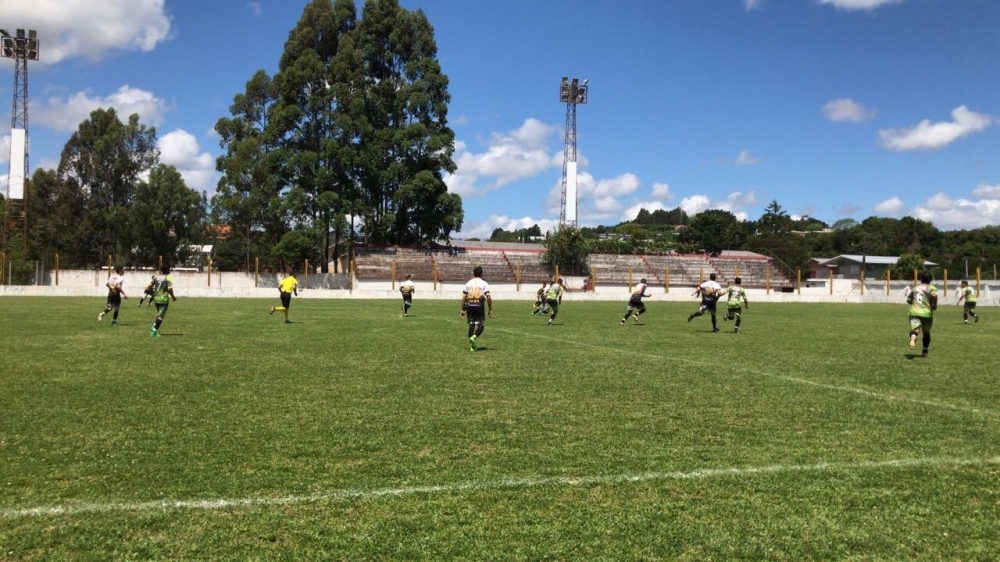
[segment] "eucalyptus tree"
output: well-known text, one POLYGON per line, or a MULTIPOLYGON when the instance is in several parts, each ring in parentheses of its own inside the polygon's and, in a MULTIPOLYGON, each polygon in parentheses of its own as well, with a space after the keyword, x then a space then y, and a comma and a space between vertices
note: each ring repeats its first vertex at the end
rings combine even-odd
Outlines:
POLYGON ((447 126, 448 80, 437 60, 437 50, 432 27, 421 9, 413 12, 401 8, 397 0, 366 0, 362 17, 357 26, 357 43, 363 53, 368 86, 360 144, 361 181, 365 199, 365 231, 371 242, 411 243, 445 237, 461 227, 463 219, 460 196, 448 193, 442 174, 456 170, 452 155, 454 151, 454 132, 447 126))
POLYGON ((57 173, 63 180, 75 182, 85 192, 85 207, 80 222, 93 229, 99 251, 94 257, 99 264, 105 254, 128 255, 134 246, 135 236, 129 226, 129 207, 133 204, 140 177, 150 171, 159 161, 155 128, 141 125, 138 114, 131 115, 126 122, 122 122, 113 108, 95 110, 79 126, 64 146, 57 173))
POLYGON ((342 199, 352 191, 349 178, 353 163, 355 120, 345 106, 353 92, 351 86, 360 82, 355 76, 361 65, 352 63, 356 56, 338 57, 338 50, 343 38, 354 29, 356 18, 354 3, 350 0, 338 0, 334 6, 329 0, 312 0, 305 8, 296 26, 290 33, 279 63, 279 71, 274 78, 277 99, 271 111, 270 133, 281 143, 277 175, 281 188, 299 190, 290 220, 296 232, 312 234, 314 249, 325 272, 328 266, 331 232, 338 232, 343 220, 338 215, 343 206, 342 199))
POLYGON ((222 173, 212 204, 213 219, 216 223, 229 225, 232 236, 239 240, 243 248, 245 269, 249 270, 253 254, 273 247, 288 229, 280 212, 280 186, 276 172, 280 145, 269 129, 269 114, 276 101, 276 92, 272 80, 265 71, 259 69, 246 84, 244 92, 236 95, 230 109, 231 117, 220 118, 214 127, 220 136, 220 145, 226 152, 217 159, 216 169, 222 173))

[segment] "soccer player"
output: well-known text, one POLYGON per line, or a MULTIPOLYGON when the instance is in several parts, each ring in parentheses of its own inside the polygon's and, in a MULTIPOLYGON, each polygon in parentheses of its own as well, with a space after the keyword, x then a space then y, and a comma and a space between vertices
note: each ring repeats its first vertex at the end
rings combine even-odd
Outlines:
POLYGON ((117 320, 119 313, 122 298, 128 298, 122 288, 124 279, 122 266, 117 266, 114 273, 109 276, 106 286, 109 290, 106 302, 106 307, 98 316, 98 322, 101 322, 106 314, 113 310, 113 317, 112 326, 119 326, 117 320))
POLYGON ((933 314, 937 307, 938 292, 935 286, 931 285, 932 277, 930 272, 924 271, 919 276, 920 283, 908 295, 907 302, 910 306, 909 311, 910 336, 909 343, 909 349, 915 349, 917 337, 923 329, 922 341, 923 345, 921 357, 927 357, 931 338, 930 332, 933 324, 933 314))
POLYGON ((157 315, 154 325, 151 328, 150 336, 155 337, 160 336, 158 331, 167 312, 170 300, 177 301, 173 291, 173 281, 170 275, 170 267, 167 265, 162 265, 159 275, 154 276, 148 288, 152 294, 152 302, 156 305, 157 315))
POLYGON ((630 315, 637 323, 639 320, 639 315, 646 313, 646 308, 642 301, 642 297, 651 297, 651 294, 644 294, 647 288, 646 279, 641 277, 639 284, 635 286, 631 295, 627 308, 626 313, 620 323, 621 325, 625 324, 630 315))
POLYGON ((488 283, 482 279, 483 270, 481 266, 476 266, 473 271, 474 277, 467 282, 463 290, 462 306, 459 317, 467 318, 468 328, 468 336, 470 344, 470 351, 474 352, 478 350, 477 338, 480 337, 485 328, 486 317, 492 317, 492 301, 488 283))
POLYGON ((707 311, 710 313, 711 317, 713 332, 718 332, 716 314, 716 304, 722 289, 721 285, 716 281, 717 277, 716 273, 711 273, 708 281, 703 282, 691 296, 700 296, 702 300, 698 311, 690 315, 687 319, 689 323, 693 318, 701 316, 707 311))
POLYGON ((564 290, 563 286, 564 282, 562 278, 558 278, 551 284, 550 284, 545 296, 545 305, 550 311, 550 317, 546 325, 551 326, 558 313, 558 309, 561 304, 562 297, 564 290))
POLYGON ((403 300, 403 305, 402 310, 403 316, 408 316, 408 310, 412 305, 412 297, 415 290, 415 284, 413 283, 411 274, 407 274, 405 281, 400 284, 400 290, 403 300))
POLYGON ((964 324, 968 325, 968 317, 971 315, 974 319, 974 323, 978 323, 979 317, 975 311, 977 300, 977 295, 975 290, 968 286, 967 280, 961 281, 960 296, 957 302, 961 303, 964 297, 965 303, 963 313, 964 324))
POLYGON ((545 303, 545 298, 547 283, 543 282, 541 286, 536 293, 536 300, 534 306, 532 315, 535 315, 541 312, 543 314, 548 312, 545 303))
POLYGON ((285 319, 284 323, 292 323, 289 319, 289 311, 291 299, 293 294, 297 297, 297 290, 298 282, 295 276, 295 268, 290 267, 287 275, 279 284, 279 289, 281 305, 277 307, 273 306, 270 307, 270 315, 277 311, 283 311, 285 319))
POLYGON ((727 296, 727 313, 722 319, 727 320, 735 319, 735 324, 734 333, 738 333, 741 325, 742 311, 743 308, 749 308, 745 290, 741 287, 741 277, 735 277, 733 284, 730 284, 726 292, 727 296))

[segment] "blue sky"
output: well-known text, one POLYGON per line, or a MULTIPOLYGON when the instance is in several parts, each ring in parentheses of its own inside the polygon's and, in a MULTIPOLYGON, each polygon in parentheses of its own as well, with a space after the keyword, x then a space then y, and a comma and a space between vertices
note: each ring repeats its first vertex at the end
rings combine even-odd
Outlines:
MULTIPOLYGON (((614 224, 634 217, 639 208, 683 208, 690 214, 717 207, 753 221, 773 199, 792 216, 810 215, 831 224, 844 218, 915 216, 946 230, 1000 224, 1000 6, 996 0, 511 0, 496 2, 461 0, 400 0, 404 8, 422 9, 435 29, 440 62, 450 81, 449 121, 456 134, 456 174, 447 178, 449 189, 463 196, 466 221, 457 238, 487 237, 494 228, 553 227, 558 220, 566 107, 557 100, 560 77, 589 78, 589 104, 578 106, 580 225, 614 224)), ((0 2, 0 27, 38 29, 42 62, 29 64, 30 168, 55 168, 63 145, 82 119, 97 107, 114 107, 122 115, 139 113, 143 122, 157 127, 163 162, 178 167, 190 187, 213 194, 218 177, 213 165, 221 150, 212 127, 258 68, 274 74, 286 37, 300 17, 306 0, 34 0, 0 2)), ((0 61, 0 185, 6 190, 14 62, 0 61)))

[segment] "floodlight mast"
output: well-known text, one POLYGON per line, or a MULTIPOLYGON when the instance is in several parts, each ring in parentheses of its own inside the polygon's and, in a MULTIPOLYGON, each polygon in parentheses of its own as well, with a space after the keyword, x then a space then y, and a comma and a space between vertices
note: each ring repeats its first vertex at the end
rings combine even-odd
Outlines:
POLYGON ((588 79, 584 79, 582 83, 576 78, 562 77, 559 92, 559 101, 566 104, 566 116, 560 214, 559 225, 563 226, 568 223, 574 227, 578 225, 577 196, 577 129, 576 106, 580 104, 586 104, 588 97, 588 79))
POLYGON ((11 121, 12 139, 15 131, 23 131, 24 143, 19 147, 15 147, 13 143, 10 163, 7 199, 3 220, 2 249, 4 257, 8 256, 8 244, 11 233, 12 222, 20 222, 22 237, 22 259, 27 259, 28 221, 27 197, 21 188, 27 183, 29 167, 28 151, 28 75, 27 64, 29 60, 39 61, 40 44, 35 30, 17 29, 14 37, 5 29, 0 29, 0 58, 14 59, 15 65, 12 114, 11 121), (11 178, 18 177, 18 193, 13 193, 11 178), (12 150, 23 147, 23 154, 14 154, 12 150), (14 169, 19 167, 23 161, 23 169, 14 169))

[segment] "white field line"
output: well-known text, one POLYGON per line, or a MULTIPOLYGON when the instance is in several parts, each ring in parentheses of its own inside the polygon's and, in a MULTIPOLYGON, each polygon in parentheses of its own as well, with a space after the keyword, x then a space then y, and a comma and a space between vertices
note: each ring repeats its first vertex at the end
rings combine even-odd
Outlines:
POLYGON ((103 503, 71 502, 60 505, 25 508, 0 508, 0 519, 57 516, 70 516, 95 513, 151 512, 175 510, 228 510, 245 508, 278 506, 423 495, 452 494, 481 491, 497 491, 529 488, 571 486, 591 486, 607 484, 637 483, 667 480, 688 480, 811 472, 838 472, 903 468, 974 466, 1000 465, 1000 457, 980 458, 939 458, 903 459, 849 463, 822 463, 806 465, 778 465, 759 467, 708 468, 689 471, 629 473, 598 476, 522 478, 435 485, 374 489, 370 490, 356 489, 337 490, 312 494, 277 497, 264 496, 207 500, 164 500, 144 502, 111 502, 103 503))
MULTIPOLYGON (((904 402, 937 408, 969 413, 994 418, 1000 418, 1000 412, 996 411, 889 394, 861 388, 833 385, 790 376, 767 372, 762 370, 743 367, 736 365, 726 365, 725 369, 735 369, 751 375, 758 375, 794 383, 841 392, 853 393, 883 400, 904 402)), ((664 361, 673 361, 686 363, 703 367, 719 367, 714 364, 685 358, 634 351, 570 340, 544 335, 520 332, 501 328, 492 328, 496 331, 526 337, 550 340, 557 342, 609 352, 649 358, 664 361)))

